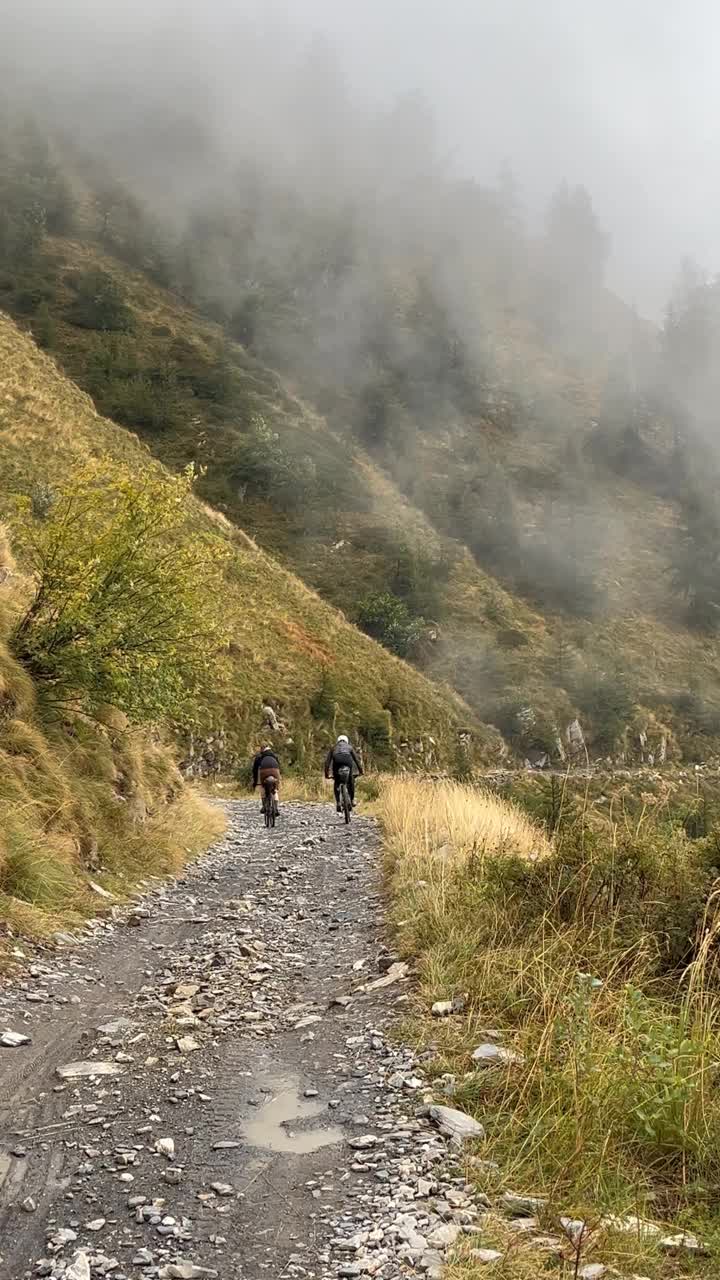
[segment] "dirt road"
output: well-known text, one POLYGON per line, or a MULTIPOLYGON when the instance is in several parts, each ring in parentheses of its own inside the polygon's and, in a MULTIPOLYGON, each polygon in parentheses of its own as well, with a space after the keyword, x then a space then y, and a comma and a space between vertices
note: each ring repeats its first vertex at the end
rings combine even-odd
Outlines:
POLYGON ((422 1065, 394 1040, 410 981, 387 953, 376 869, 378 837, 372 821, 358 817, 347 829, 326 806, 288 805, 274 833, 262 830, 256 803, 231 803, 227 836, 181 879, 151 891, 130 920, 96 926, 94 936, 28 965, 20 983, 0 993, 0 1028, 31 1038, 17 1047, 0 1048, 0 1276, 9 1280, 38 1275, 80 1280, 102 1276, 184 1280, 204 1276, 248 1280, 264 1277, 440 1276, 446 1248, 475 1221, 475 1211, 453 1164, 458 1149, 423 1107, 422 1065))

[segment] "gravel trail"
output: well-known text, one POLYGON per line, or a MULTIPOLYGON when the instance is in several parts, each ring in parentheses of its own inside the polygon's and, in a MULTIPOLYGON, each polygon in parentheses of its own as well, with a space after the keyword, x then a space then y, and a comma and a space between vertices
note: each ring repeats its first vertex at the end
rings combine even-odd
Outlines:
POLYGON ((476 1222, 476 1210, 454 1166, 462 1136, 451 1136, 452 1116, 423 1107, 422 1067, 394 1036, 409 994, 408 969, 387 952, 377 874, 378 834, 372 821, 357 816, 347 829, 330 807, 288 804, 274 832, 264 832, 256 802, 232 802, 226 836, 182 877, 151 890, 134 909, 92 926, 83 937, 26 964, 21 979, 0 992, 0 1028, 30 1039, 0 1050, 0 1276, 12 1280, 27 1276, 164 1280, 291 1278, 440 1276, 447 1248, 476 1222))

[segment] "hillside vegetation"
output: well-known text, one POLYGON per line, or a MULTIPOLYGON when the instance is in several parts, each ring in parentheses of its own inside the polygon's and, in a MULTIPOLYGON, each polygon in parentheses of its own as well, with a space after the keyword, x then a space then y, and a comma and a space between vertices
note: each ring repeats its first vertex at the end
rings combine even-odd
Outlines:
POLYGON ((717 838, 693 839, 662 810, 634 815, 618 809, 611 821, 570 801, 551 839, 516 807, 481 791, 447 783, 394 780, 381 791, 380 810, 386 836, 388 882, 402 954, 417 959, 420 983, 413 1019, 413 1034, 431 1051, 439 1098, 450 1084, 452 1103, 478 1117, 487 1137, 469 1168, 493 1208, 479 1223, 479 1238, 460 1251, 452 1280, 481 1276, 488 1268, 473 1260, 472 1245, 499 1251, 493 1273, 509 1280, 532 1280, 547 1264, 559 1274, 580 1275, 593 1266, 654 1279, 715 1276, 720 1225, 716 1195, 720 1122, 718 1103, 717 838), (508 1214, 502 1198, 508 1193, 533 1200, 508 1214), (522 1210, 537 1221, 518 1231, 510 1220, 522 1210), (430 1016, 433 1003, 445 1002, 446 1017, 430 1016))
MULTIPOLYGON (((211 558, 221 564, 223 635, 209 650, 210 679, 187 726, 199 733, 224 732, 230 758, 242 758, 255 746, 263 724, 263 705, 269 702, 284 725, 287 761, 319 763, 322 746, 338 725, 355 734, 370 756, 390 762, 398 745, 407 741, 406 759, 429 765, 452 759, 460 731, 478 727, 461 703, 359 632, 336 611, 266 555, 224 518, 191 499, 184 518, 185 541, 206 543, 211 558)), ((97 415, 89 398, 59 373, 54 363, 8 320, 0 318, 0 510, 12 522, 15 495, 29 495, 31 500, 63 493, 84 462, 100 458, 111 491, 119 468, 136 476, 141 488, 156 476, 163 493, 162 471, 135 437, 97 415)), ((196 585, 208 592, 207 609, 214 608, 209 579, 196 585)))
MULTIPOLYGON (((100 412, 138 433, 156 456, 173 469, 199 466, 198 493, 383 645, 454 688, 482 720, 493 723, 520 756, 610 755, 625 760, 700 759, 716 751, 720 733, 720 676, 716 652, 712 517, 694 472, 695 445, 678 452, 679 433, 690 430, 667 387, 662 398, 655 379, 657 336, 601 288, 603 239, 587 196, 568 190, 558 193, 544 243, 532 245, 516 226, 511 188, 445 190, 442 210, 457 229, 451 293, 445 275, 423 262, 417 226, 409 228, 404 254, 389 258, 382 228, 357 232, 338 210, 334 240, 327 219, 306 210, 294 220, 269 188, 252 208, 226 192, 179 238, 97 162, 59 145, 53 151, 40 131, 10 125, 2 161, 9 209, 0 254, 0 300, 91 396, 100 412), (272 266, 260 251, 266 240, 284 247, 272 266), (585 736, 567 742, 567 727, 578 717, 585 736), (457 291, 472 285, 461 320, 457 291), (354 316, 352 350, 346 336, 348 314, 354 316)), ((696 297, 688 285, 667 339, 679 352, 696 297)), ((312 681, 300 665, 298 678, 307 699, 312 681)), ((373 724, 387 699, 371 697, 373 724)))
POLYGON ((122 714, 106 706, 101 715, 90 717, 67 705, 61 717, 49 715, 29 674, 10 652, 10 636, 29 586, 19 572, 6 540, 0 536, 0 717, 3 723, 0 750, 0 796, 3 816, 0 837, 0 966, 16 938, 70 929, 106 909, 108 900, 126 898, 140 879, 178 869, 191 856, 199 852, 223 827, 223 819, 185 787, 170 750, 157 737, 132 728, 122 714))

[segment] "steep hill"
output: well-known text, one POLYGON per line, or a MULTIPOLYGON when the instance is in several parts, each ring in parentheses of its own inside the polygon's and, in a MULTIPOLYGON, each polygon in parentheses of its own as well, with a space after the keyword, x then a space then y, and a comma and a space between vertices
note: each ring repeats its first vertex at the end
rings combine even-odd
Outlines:
MULTIPOLYGON (((432 624, 415 651, 415 662, 430 675, 453 685, 481 719, 494 723, 519 750, 556 750, 567 725, 579 714, 593 751, 643 755, 640 734, 650 734, 645 752, 677 751, 693 759, 715 749, 720 703, 720 678, 714 639, 688 631, 670 588, 671 547, 679 536, 679 512, 672 500, 650 490, 639 475, 624 474, 591 454, 600 391, 591 379, 570 378, 536 348, 544 379, 532 402, 497 394, 492 416, 444 416, 442 426, 418 423, 402 454, 366 452, 335 413, 335 425, 305 403, 216 325, 94 245, 56 238, 49 242, 41 303, 29 325, 104 411, 135 429, 157 457, 173 468, 194 461, 204 469, 199 489, 214 506, 352 619, 362 599, 391 591, 432 624), (90 273, 113 284, 133 317, 132 331, 108 333, 69 321, 80 281, 90 273), (503 540, 516 538, 512 571, 502 574, 503 540), (502 522, 511 515, 523 541, 502 522), (478 469, 484 471, 484 488, 473 488, 478 469), (511 416, 510 428, 498 421, 504 411, 511 416)), ((4 299, 17 313, 27 279, 19 277, 4 299)), ((252 697, 260 697, 263 680, 255 680, 252 697)), ((412 732, 422 733, 423 715, 418 715, 412 732)), ((665 445, 650 441, 660 458, 665 445)))
MULTIPOLYGON (((449 760, 457 748, 459 730, 475 730, 478 745, 491 740, 456 696, 440 689, 350 625, 344 617, 266 555, 223 516, 196 503, 193 516, 198 534, 216 541, 219 552, 227 553, 225 614, 231 637, 229 645, 217 654, 216 698, 203 728, 226 735, 228 757, 242 758, 255 744, 263 722, 262 705, 269 703, 285 726, 286 759, 316 763, 329 734, 338 724, 355 734, 373 759, 389 761, 400 744, 406 741, 405 757, 429 765, 449 760)), ((89 457, 103 455, 138 472, 156 465, 136 436, 98 416, 92 404, 11 321, 0 316, 0 513, 11 514, 13 494, 58 489, 77 466, 89 457)))
MULTIPOLYGON (((256 212, 225 192, 179 243, 95 163, 60 148, 54 162, 41 145, 14 140, 4 165, 11 217, 0 277, 0 300, 91 396, 100 412, 138 433, 155 456, 172 469, 193 462, 202 468, 199 490, 209 503, 322 596, 429 675, 447 682, 523 756, 532 751, 563 757, 568 726, 579 716, 591 754, 636 759, 676 754, 702 759, 720 744, 720 677, 714 626, 688 626, 693 591, 678 567, 712 555, 712 524, 704 504, 703 544, 687 541, 687 459, 678 456, 678 426, 656 391, 657 335, 618 300, 583 276, 587 263, 561 251, 577 231, 590 260, 599 234, 590 209, 570 192, 560 201, 555 232, 541 250, 513 230, 510 204, 497 194, 430 186, 432 200, 454 201, 458 240, 440 265, 425 260, 421 232, 403 207, 409 242, 377 245, 378 228, 356 232, 351 219, 324 220, 286 192, 261 191, 256 212), (270 264, 256 258, 260 233, 279 250, 270 264), (40 192, 45 213, 41 231, 27 223, 40 192)), ((387 695, 374 691, 369 725, 387 710, 387 695)), ((321 642, 308 671, 306 699, 323 655, 321 642)), ((261 697, 258 679, 247 692, 261 697)))

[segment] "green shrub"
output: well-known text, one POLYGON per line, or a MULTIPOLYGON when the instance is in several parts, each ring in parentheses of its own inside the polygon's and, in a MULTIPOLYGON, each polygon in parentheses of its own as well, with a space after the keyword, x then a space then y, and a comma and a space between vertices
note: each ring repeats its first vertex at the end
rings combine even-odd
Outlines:
POLYGON ((132 312, 125 302, 121 288, 111 276, 98 268, 85 272, 73 281, 77 296, 74 305, 70 308, 67 317, 70 322, 78 327, 109 332, 131 332, 135 327, 135 320, 132 312))
POLYGON ((388 592, 369 594, 359 605, 357 619, 358 625, 368 634, 400 657, 408 657, 416 651, 424 631, 424 619, 413 616, 404 601, 388 592))
POLYGON ((135 721, 177 718, 189 714, 201 690, 209 683, 223 635, 220 617, 222 551, 199 537, 188 540, 190 472, 175 478, 153 469, 138 475, 119 465, 93 461, 80 470, 65 488, 60 490, 40 521, 34 517, 30 498, 21 503, 15 526, 19 546, 35 575, 35 593, 11 636, 14 654, 45 690, 46 702, 77 703, 93 711, 106 705, 119 708, 135 721))

